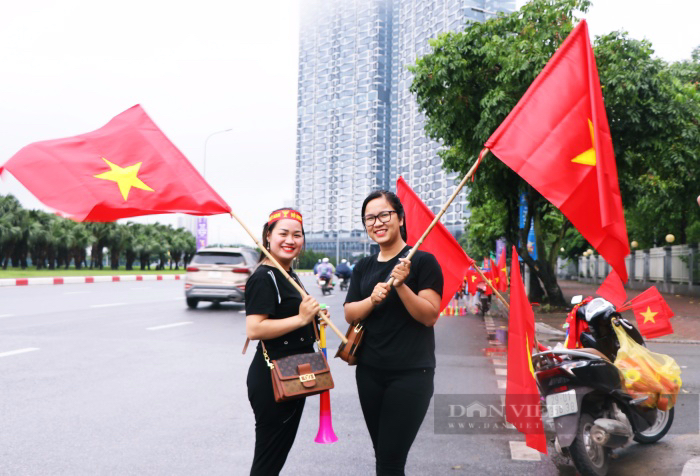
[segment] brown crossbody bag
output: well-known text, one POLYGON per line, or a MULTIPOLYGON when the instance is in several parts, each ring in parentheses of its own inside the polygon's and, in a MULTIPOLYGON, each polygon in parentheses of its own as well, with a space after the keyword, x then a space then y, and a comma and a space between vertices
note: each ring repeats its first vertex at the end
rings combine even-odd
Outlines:
MULTIPOLYGON (((264 342, 261 341, 265 360, 271 371, 271 375, 275 401, 278 403, 308 397, 334 388, 334 384, 328 363, 322 351, 297 354, 279 359, 270 360, 264 342)), ((320 342, 315 322, 313 325, 317 343, 320 342)))

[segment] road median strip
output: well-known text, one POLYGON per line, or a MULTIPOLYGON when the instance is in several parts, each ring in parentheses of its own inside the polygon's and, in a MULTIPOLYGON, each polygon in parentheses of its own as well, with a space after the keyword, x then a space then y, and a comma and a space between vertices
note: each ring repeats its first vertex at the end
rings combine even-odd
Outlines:
POLYGON ((153 274, 135 275, 115 275, 93 276, 77 276, 55 277, 12 278, 4 278, 0 279, 0 287, 5 286, 51 285, 78 284, 105 282, 142 281, 183 280, 183 274, 171 274, 159 275, 153 274))

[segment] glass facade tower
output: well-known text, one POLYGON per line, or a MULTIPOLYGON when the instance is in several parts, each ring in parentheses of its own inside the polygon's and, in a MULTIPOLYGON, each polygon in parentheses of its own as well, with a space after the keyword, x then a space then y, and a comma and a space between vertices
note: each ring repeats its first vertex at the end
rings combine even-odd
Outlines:
MULTIPOLYGON (((472 10, 473 6, 486 11, 511 11, 515 0, 303 0, 301 4, 295 202, 304 218, 308 248, 334 256, 344 257, 368 251, 366 235, 359 217, 362 201, 371 191, 379 188, 395 189, 396 180, 400 174, 433 210, 437 211, 454 190, 456 174, 449 174, 442 170, 438 143, 428 139, 423 130, 424 119, 409 89, 412 77, 405 67, 429 51, 428 40, 447 30, 457 31, 464 28, 467 19, 480 20, 489 15, 472 10)), ((455 235, 464 229, 467 210, 466 196, 462 193, 442 220, 455 235)))

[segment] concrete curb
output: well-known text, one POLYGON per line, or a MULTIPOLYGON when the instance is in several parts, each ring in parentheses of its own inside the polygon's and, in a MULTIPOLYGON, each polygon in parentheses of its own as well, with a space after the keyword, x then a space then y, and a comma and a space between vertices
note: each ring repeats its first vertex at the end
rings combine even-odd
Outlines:
POLYGON ((10 278, 0 279, 0 287, 7 286, 49 285, 76 284, 108 282, 139 281, 183 280, 184 274, 176 274, 156 275, 151 274, 147 275, 126 275, 104 276, 79 276, 57 277, 18 278, 10 278))

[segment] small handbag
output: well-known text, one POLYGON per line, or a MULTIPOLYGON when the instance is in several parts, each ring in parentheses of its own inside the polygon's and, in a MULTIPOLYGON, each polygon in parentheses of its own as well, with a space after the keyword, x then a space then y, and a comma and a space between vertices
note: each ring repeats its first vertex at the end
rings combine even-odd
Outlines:
POLYGON ((340 359, 352 366, 357 364, 357 353, 362 342, 364 335, 365 329, 361 322, 359 322, 350 325, 346 333, 347 343, 341 343, 336 353, 335 357, 340 359))
MULTIPOLYGON (((279 403, 315 395, 327 390, 334 388, 334 384, 328 363, 322 351, 297 354, 279 359, 271 360, 268 355, 263 341, 263 355, 269 368, 270 368, 275 401, 279 403)), ((318 343, 318 331, 314 323, 314 330, 318 343)))

